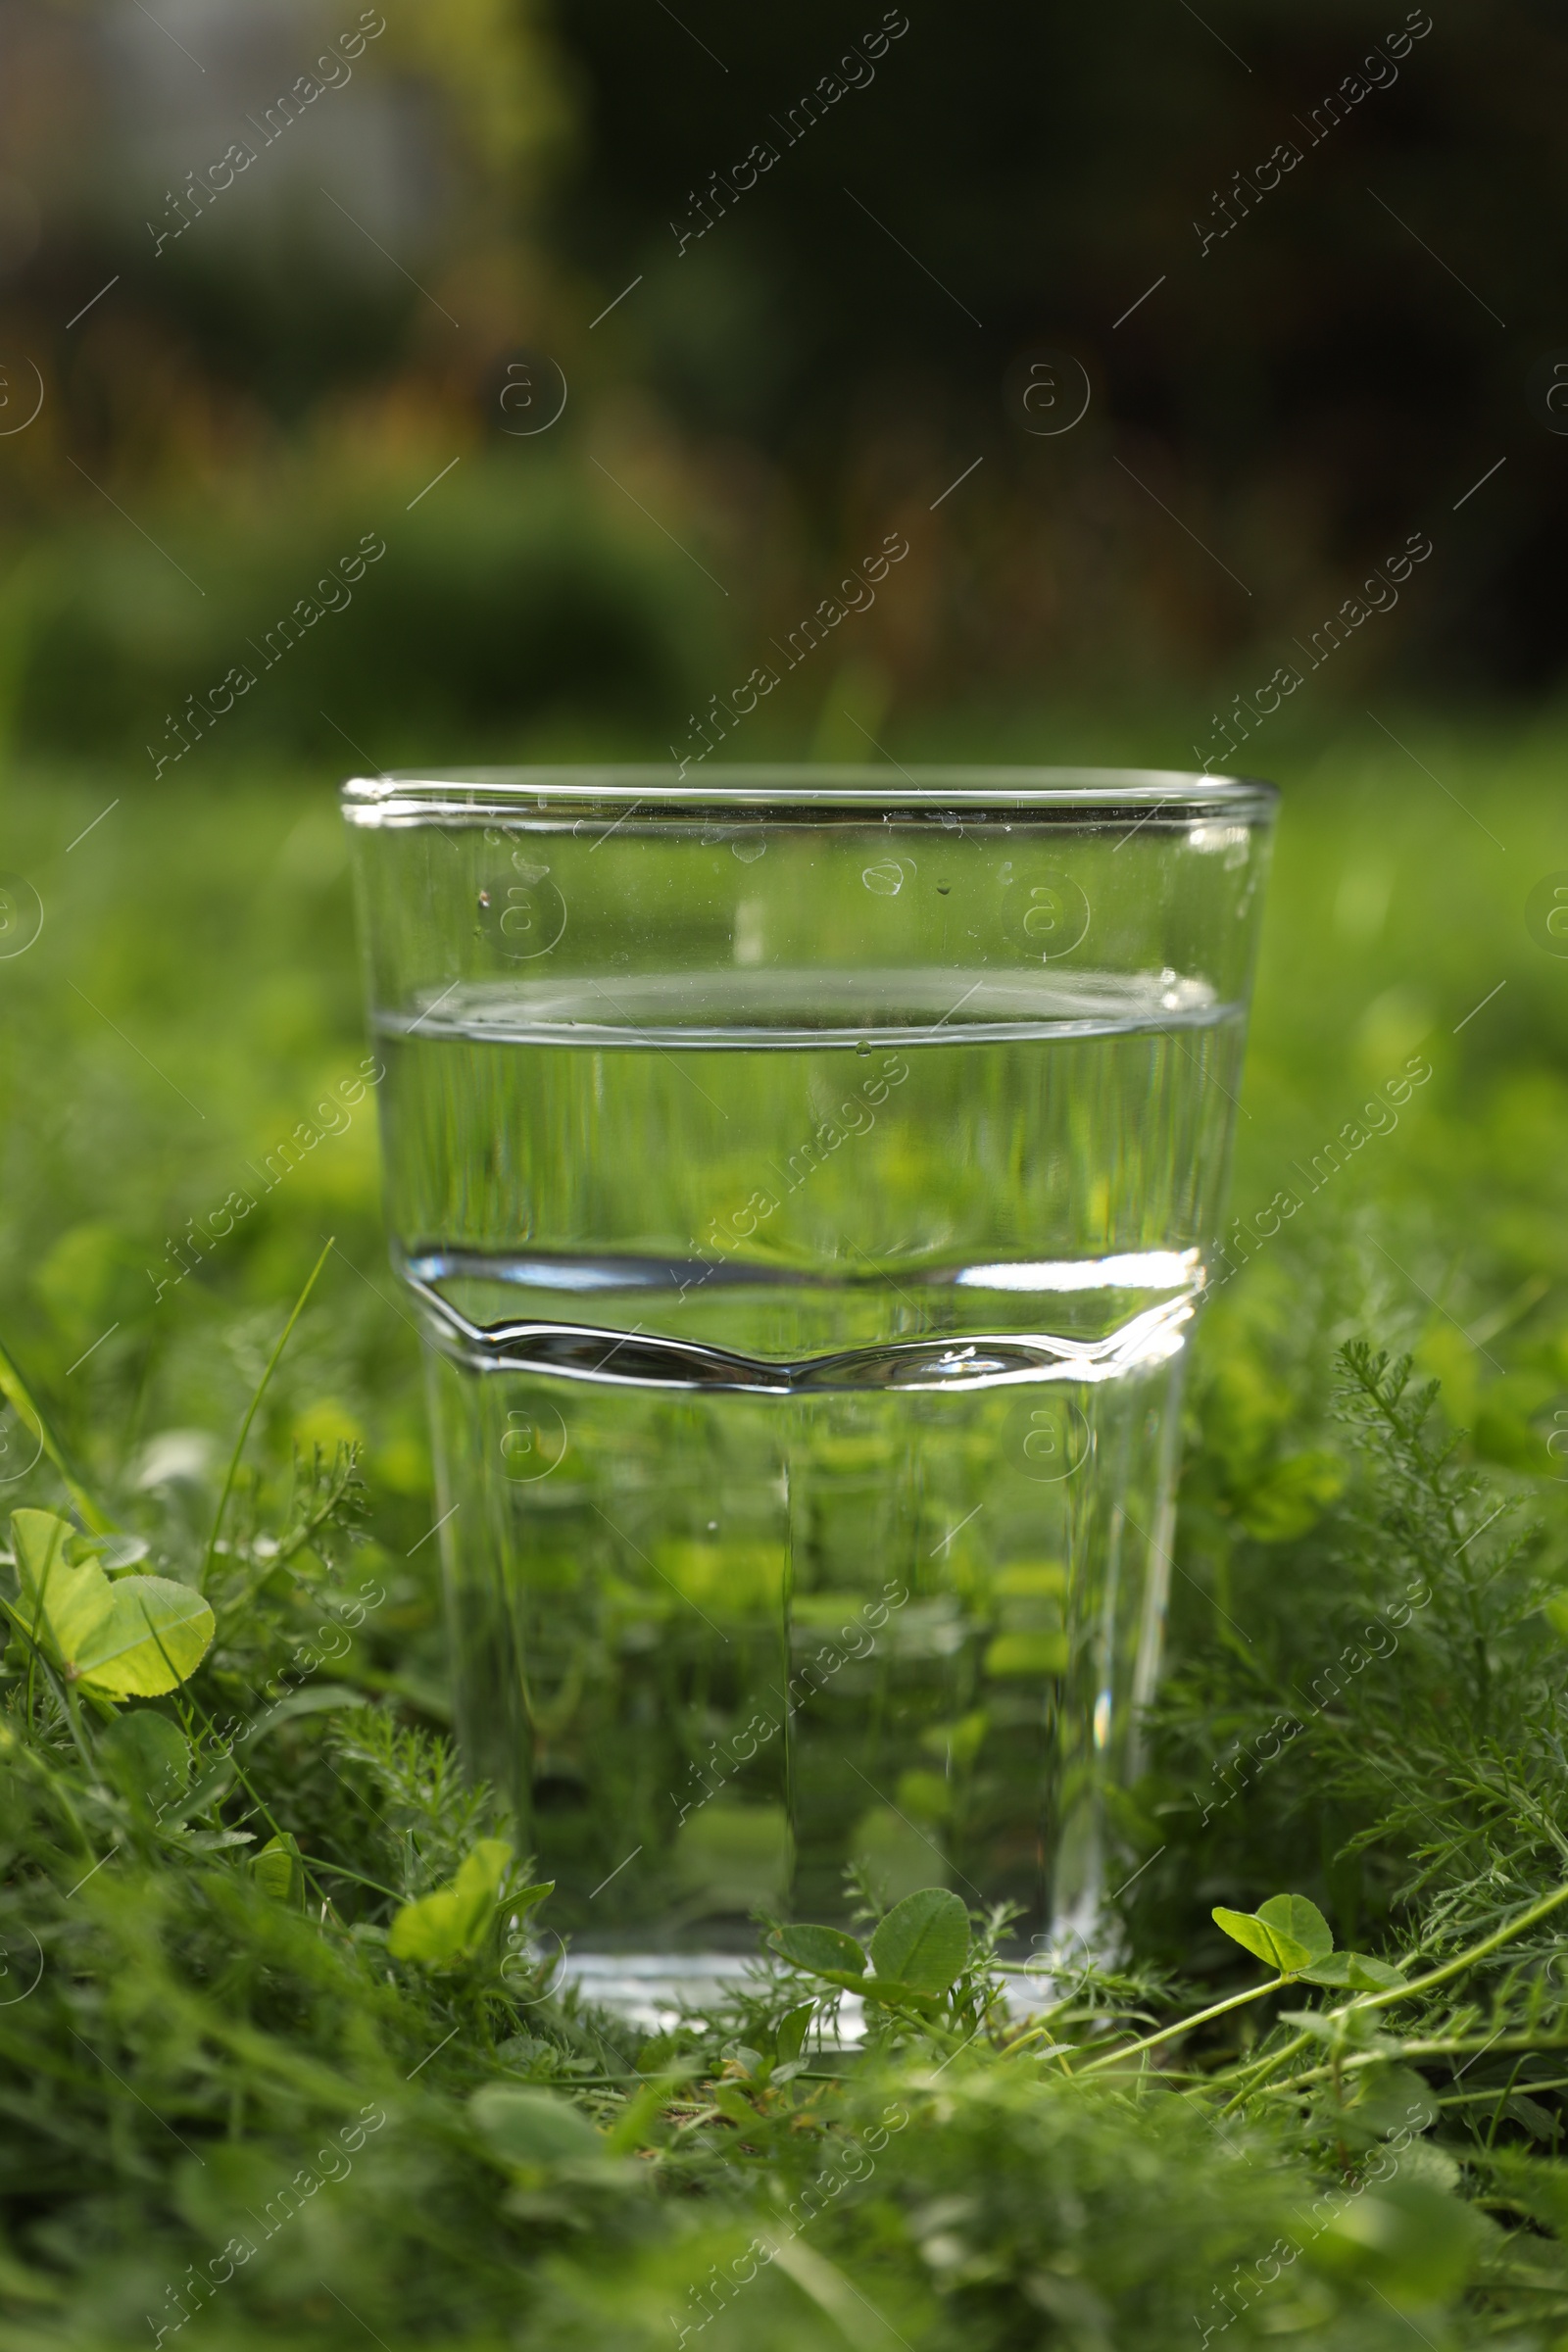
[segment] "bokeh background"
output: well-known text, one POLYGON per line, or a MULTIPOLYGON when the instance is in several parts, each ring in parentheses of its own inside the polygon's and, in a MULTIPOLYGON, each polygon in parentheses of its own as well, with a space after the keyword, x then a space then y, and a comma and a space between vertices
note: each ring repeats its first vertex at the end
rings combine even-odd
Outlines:
POLYGON ((386 12, 300 0, 5 0, 0 214, 6 726, 17 751, 111 754, 149 773, 175 721, 368 530, 387 541, 382 565, 233 711, 202 764, 262 751, 339 760, 342 726, 378 761, 535 747, 662 749, 893 527, 910 538, 908 567, 765 716, 779 742, 806 749, 936 712, 1159 710, 1172 758, 1212 740, 1208 717, 1268 679, 1413 532, 1433 542, 1426 566, 1309 678, 1313 705, 1397 691, 1486 698, 1554 692, 1563 661, 1559 561, 1568 486, 1568 352, 1563 12, 1548 0, 1419 8, 1132 0, 1116 10, 802 5, 782 14, 643 0, 469 0, 386 12))
MULTIPOLYGON (((1352 1330, 1415 1349, 1489 1462, 1542 1483, 1568 1472, 1568 942, 1551 924, 1568 869, 1562 555, 1568 509, 1568 17, 1554 0, 1280 9, 1250 0, 1125 0, 1117 9, 946 4, 734 10, 711 0, 0 0, 0 1332, 104 1491, 210 1500, 213 1466, 321 1242, 338 1246, 263 1416, 266 1447, 363 1440, 382 1542, 405 1554, 431 1521, 416 1341, 381 1252, 372 1102, 337 1110, 365 1045, 334 784, 343 773, 430 760, 686 756, 727 729, 722 701, 892 532, 909 554, 734 733, 733 757, 1198 760, 1277 776, 1287 796, 1236 1163, 1235 1213, 1251 1220, 1414 1054, 1434 1075, 1224 1290, 1204 1332, 1191 1408, 1207 1432, 1203 1493, 1188 1490, 1179 1611, 1281 1575, 1328 1491, 1310 1428, 1331 1345, 1352 1330), (227 1193, 290 1137, 302 1156, 243 1227, 214 1236, 227 1193)), ((364 1668, 440 1718, 440 1625, 424 1549, 364 1668)), ((23 1476, 31 1437, 0 1415, 0 1480, 23 1476)))

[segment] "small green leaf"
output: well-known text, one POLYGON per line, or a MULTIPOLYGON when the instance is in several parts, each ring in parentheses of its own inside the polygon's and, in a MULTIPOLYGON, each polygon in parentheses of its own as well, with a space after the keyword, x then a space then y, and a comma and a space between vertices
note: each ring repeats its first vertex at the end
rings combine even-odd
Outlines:
POLYGON ((1317 2011, 1280 2011, 1280 2021, 1333 2050, 1366 2052, 1382 2055, 1396 2055, 1401 2046, 1397 2039, 1375 2030, 1371 2020, 1375 2013, 1352 2009, 1339 2015, 1317 2011))
POLYGON ((775 2038, 776 2059, 782 2064, 792 2064, 800 2058, 807 2031, 813 2014, 814 2003, 806 2002, 789 2011, 781 2021, 775 2038))
POLYGON ((918 1992, 941 1994, 956 1981, 967 1961, 970 1941, 967 1913, 961 1900, 949 1889, 931 1887, 909 1894, 895 1906, 878 1925, 871 1938, 870 1953, 878 1978, 893 1980, 918 1992))
POLYGON ((1339 2207, 1312 2240, 1313 2265, 1334 2275, 1367 2280, 1394 2309, 1426 2313, 1456 2294, 1485 2251, 1491 2225, 1476 2209, 1418 2178, 1392 2178, 1339 2207))
POLYGON ((1212 1919, 1225 1935, 1266 1965, 1277 1966, 1274 1935, 1253 1915, 1242 1913, 1223 1907, 1214 1907, 1211 1912, 1212 1919))
POLYGON ((1366 1955, 1351 1952, 1348 1956, 1350 1967, 1350 1984, 1355 1989, 1378 1990, 1405 1989, 1409 1982, 1396 1967, 1366 1955))
POLYGON ((24 1626, 60 1663, 68 1680, 109 1698, 163 1695, 188 1678, 207 1651, 215 1631, 212 1609, 195 1590, 162 1577, 125 1575, 112 1583, 96 1559, 71 1557, 76 1535, 69 1523, 50 1513, 24 1508, 11 1516, 20 1588, 18 1612, 24 1626))
MULTIPOLYGON (((1413 2068, 1397 2064, 1372 2066, 1361 2073, 1346 2115, 1352 2118, 1358 2130, 1392 2135, 1401 2131, 1426 2132, 1440 2120, 1441 2112, 1431 2087, 1413 2068)), ((1422 2169, 1428 2180, 1434 2178, 1438 2151, 1430 2146, 1423 2151, 1422 2169)), ((1457 2167, 1453 2165, 1450 2180, 1457 2180, 1457 2167)), ((1443 2157, 1442 2164, 1451 2164, 1451 2158, 1443 2157)))
POLYGON ((482 1838, 466 1857, 452 1883, 402 1907, 394 1916, 387 1940, 393 1957, 445 1967, 471 1957, 492 1925, 514 1855, 507 1840, 482 1838))
POLYGON ((114 1596, 108 1578, 96 1561, 72 1562, 68 1550, 74 1533, 70 1523, 51 1513, 25 1507, 12 1513, 11 1528, 20 1588, 19 1613, 28 1634, 49 1648, 62 1663, 74 1656, 77 1647, 109 1614, 114 1596))
POLYGON ((853 1936, 835 1929, 802 1922, 776 1931, 771 1939, 775 1949, 792 1964, 817 1974, 841 1973, 857 1977, 863 1975, 867 1964, 865 1950, 853 1936))
POLYGON ((1257 1917, 1278 1936, 1291 1938, 1313 1962, 1325 1958, 1335 1949, 1333 1934, 1322 1914, 1309 1899, 1297 1894, 1281 1894, 1270 1898, 1258 1907, 1257 1917))
POLYGON ((493 2153, 508 2164, 538 2168, 597 2161, 606 2157, 605 2141, 588 2118, 566 2100, 544 2091, 497 2082, 483 2086, 469 2100, 469 2114, 493 2153))
POLYGON ((1300 1973, 1307 1982, 1328 1987, 1344 1987, 1355 1990, 1386 1990, 1402 1989, 1408 1982, 1397 1969, 1373 1957, 1352 1952, 1335 1952, 1300 1973))
MULTIPOLYGON (((1216 1906, 1210 1915, 1224 1933, 1266 1965, 1274 1967, 1281 1975, 1294 1976, 1306 1968, 1314 1956, 1309 1946, 1288 1932, 1283 1923, 1275 1924, 1264 1916, 1267 1906, 1257 1914, 1247 1914, 1216 1906)), ((1297 1898, 1270 1898, 1274 1904, 1288 1903, 1297 1898)), ((1328 1948, 1332 1948, 1332 1936, 1328 1937, 1328 1948)))
POLYGON ((88 1690, 111 1697, 163 1695, 189 1678, 206 1654, 215 1634, 214 1612, 203 1596, 191 1588, 163 1577, 126 1575, 111 1584, 111 1610, 82 1642, 74 1659, 67 1661, 67 1673, 88 1690))
POLYGON ((148 1556, 150 1547, 146 1539, 136 1535, 116 1533, 77 1538, 74 1549, 78 1557, 95 1556, 111 1577, 125 1573, 138 1562, 148 1556))
POLYGON ((895 1979, 878 1976, 863 1981, 863 1996, 866 2000, 877 2001, 889 2006, 911 2008, 928 2015, 937 2011, 940 1996, 895 1979))
POLYGON ((98 1750, 111 1778, 125 1795, 146 1800, 156 1811, 165 1812, 189 1787, 193 1755, 188 1741, 175 1724, 152 1709, 137 1709, 117 1719, 100 1736, 98 1750))
POLYGON ((646 2082, 623 2105, 617 2118, 606 2132, 602 2143, 604 2152, 612 2157, 628 2156, 656 2141, 661 2135, 662 2120, 670 2103, 678 2078, 661 2075, 653 2081, 646 2082))
POLYGON ((290 1833, 282 1833, 274 1837, 252 1857, 249 1866, 256 1882, 263 1891, 277 1901, 299 1909, 304 1905, 306 1889, 303 1862, 297 1842, 290 1833))
POLYGON ((1346 1988, 1351 1985, 1350 1966, 1352 1955, 1348 1952, 1335 1951, 1322 1960, 1305 1967, 1299 1972, 1305 1982, 1329 1988, 1346 1988))

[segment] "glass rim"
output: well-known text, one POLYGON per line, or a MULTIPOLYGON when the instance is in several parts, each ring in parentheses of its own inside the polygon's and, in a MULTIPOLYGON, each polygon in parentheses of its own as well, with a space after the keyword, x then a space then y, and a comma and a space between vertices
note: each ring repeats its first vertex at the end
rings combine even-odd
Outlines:
POLYGON ((700 779, 684 777, 666 764, 571 763, 399 771, 348 778, 339 790, 344 816, 352 823, 514 819, 548 811, 552 804, 640 807, 651 816, 703 816, 716 809, 786 814, 798 819, 844 810, 928 816, 956 808, 1012 815, 1102 812, 1111 818, 1131 810, 1165 811, 1176 824, 1217 812, 1262 822, 1275 816, 1280 788, 1259 778, 1136 767, 922 763, 910 767, 761 761, 713 765, 700 779))

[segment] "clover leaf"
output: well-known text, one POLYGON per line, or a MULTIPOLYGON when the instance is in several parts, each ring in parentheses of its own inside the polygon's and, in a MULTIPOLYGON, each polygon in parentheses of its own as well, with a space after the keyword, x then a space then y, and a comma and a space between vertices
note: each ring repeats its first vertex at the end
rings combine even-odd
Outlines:
POLYGON ((271 1899, 296 1909, 304 1908, 307 1887, 303 1859, 297 1842, 291 1833, 276 1834, 250 1859, 249 1868, 255 1883, 271 1899))
POLYGON ((562 2166, 598 2165, 607 2155, 606 2141, 588 2117, 566 2099, 550 2091, 507 2082, 491 2082, 483 2085, 469 2098, 469 2114, 491 2152, 505 2165, 542 2171, 562 2166))
POLYGON ((67 1683, 109 1700, 165 1694, 188 1679, 206 1654, 216 1630, 213 1613, 205 1598, 191 1588, 159 1576, 120 1575, 113 1582, 70 1523, 45 1510, 20 1509, 12 1514, 11 1526, 20 1592, 11 1613, 20 1626, 63 1671, 67 1683))
POLYGON ((1333 1934, 1317 1907, 1301 1895, 1284 1894, 1271 1897, 1252 1915, 1216 1906, 1210 1915, 1225 1934, 1283 1976, 1296 1976, 1328 1959, 1334 1949, 1333 1934))
POLYGON ((862 1977, 867 1967, 867 1954, 856 1938, 837 1929, 800 1922, 777 1929, 770 1939, 782 1957, 791 1964, 814 1974, 833 1977, 862 1977))
POLYGON ((877 1926, 870 1940, 870 1955, 878 1977, 929 1995, 942 1994, 954 1984, 968 1960, 970 1936, 967 1913, 961 1899, 949 1889, 932 1887, 913 1892, 895 1905, 877 1926))
MULTIPOLYGON (((439 1967, 450 1966, 472 1958, 488 1934, 501 1906, 514 1856, 511 1844, 502 1838, 484 1838, 475 1843, 449 1884, 401 1907, 392 1920, 387 1946, 394 1957, 439 1967)), ((520 1911, 533 1907, 553 1890, 553 1881, 528 1886, 507 1899, 520 1911)))
POLYGON ((1325 1986, 1363 1991, 1403 1989, 1408 1982, 1397 1968, 1370 1956, 1350 1951, 1337 1951, 1300 1972, 1306 1982, 1325 1986))

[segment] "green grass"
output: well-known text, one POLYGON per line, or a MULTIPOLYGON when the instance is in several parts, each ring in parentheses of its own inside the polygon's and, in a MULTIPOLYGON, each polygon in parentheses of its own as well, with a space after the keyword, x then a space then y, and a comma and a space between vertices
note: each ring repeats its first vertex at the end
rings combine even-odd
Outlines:
MULTIPOLYGON (((200 1575, 234 1440, 312 1264, 335 1243, 259 1409, 211 1570, 218 1640, 182 1692, 134 1709, 180 1730, 175 1758, 62 1696, 20 1634, 7 1651, 0 1729, 0 2349, 151 2341, 190 2304, 190 2265, 234 2271, 186 2328, 193 2342, 651 2344, 747 2345, 1164 2345, 1289 2334, 1335 2345, 1554 2344, 1568 2328, 1568 2166, 1557 2165, 1568 2040, 1555 1919, 1529 1920, 1568 1863, 1567 1525, 1552 1436, 1568 1426, 1568 970, 1526 928, 1529 889, 1568 860, 1559 730, 1407 720, 1385 712, 1414 759, 1364 719, 1278 754, 1286 792, 1232 1198, 1253 1240, 1204 1320, 1191 1391, 1171 1663, 1150 1773, 1123 1825, 1147 1864, 1125 1897, 1130 1975, 1093 1980, 1012 2053, 981 1949, 938 2012, 898 2015, 845 2082, 789 2070, 790 2015, 823 1988, 786 1971, 726 2016, 646 2048, 552 1997, 496 1901, 445 1961, 400 1956, 396 1912, 447 1886, 489 1828, 447 1755, 440 1613, 416 1342, 385 1266, 345 863, 327 777, 261 772, 152 790, 110 767, 13 776, 0 854, 43 903, 37 942, 3 962, 0 1333, 81 1488, 176 1578, 200 1575), (1158 2045, 1159 2076, 1082 2072, 1089 2042, 1152 2033, 1257 1980, 1209 1919, 1288 1889, 1315 1901, 1342 1944, 1449 1976, 1404 2005, 1293 2029, 1277 2010, 1327 2012, 1348 1995, 1295 1988, 1158 2045), (1362 1335, 1443 1380, 1443 1410, 1471 1432, 1451 1456, 1384 1374, 1334 1363, 1362 1335), (304 1121, 319 1139, 230 1233, 175 1251, 304 1121), (274 2217, 253 2257, 223 2256, 249 2212, 274 2217), (223 1762, 222 1725, 252 1726, 237 1766, 223 1762)), ((62 1476, 11 1413, 0 1508, 65 1505, 62 1476)), ((892 749, 1034 756, 1048 729, 1024 722, 899 736, 892 749)), ((1054 732, 1068 753, 1173 755, 1144 721, 1054 732)))
MULTIPOLYGON (((344 856, 329 776, 267 771, 158 791, 107 767, 15 777, 0 806, 5 865, 31 880, 45 910, 37 943, 0 966, 4 1136, 0 1283, 6 1331, 100 1478, 117 1479, 150 1437, 169 1427, 232 1428, 279 1301, 293 1294, 328 1231, 340 1248, 270 1415, 270 1439, 361 1437, 378 1508, 412 1531, 427 1491, 414 1333, 394 1312, 380 1246, 372 1102, 342 1105, 366 1050, 344 856), (325 1139, 182 1283, 171 1250, 305 1120, 325 1139)), ((1524 925, 1529 887, 1568 858, 1558 775, 1568 732, 1393 724, 1441 785, 1364 720, 1280 764, 1286 791, 1236 1155, 1232 1207, 1250 1222, 1415 1054, 1435 1074, 1289 1225, 1290 1252, 1337 1245, 1373 1201, 1395 1222, 1362 1250, 1374 1311, 1412 1333, 1467 1420, 1485 1395, 1511 1417, 1526 1356, 1555 1379, 1547 1339, 1564 1317, 1549 1289, 1568 1268, 1559 1173, 1568 1142, 1568 962, 1541 952, 1524 925), (1511 1307, 1517 1319, 1477 1349, 1461 1332, 1511 1307)), ((1048 730, 1038 722, 994 730, 982 747, 1004 758, 1037 753, 1048 730)), ((1110 752, 1107 730, 1049 730, 1070 756, 1110 752)), ((1123 738, 1150 758, 1170 757, 1172 732, 1142 723, 1123 738)), ((893 747, 904 757, 977 738, 951 725, 893 747)), ((1258 1251, 1257 1281, 1285 1245, 1258 1251)))

